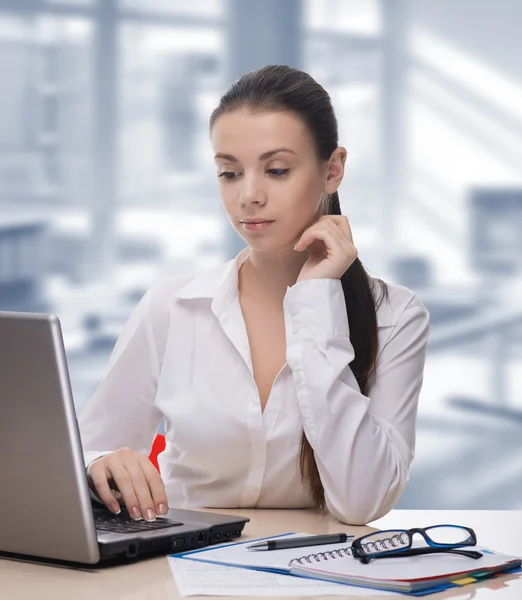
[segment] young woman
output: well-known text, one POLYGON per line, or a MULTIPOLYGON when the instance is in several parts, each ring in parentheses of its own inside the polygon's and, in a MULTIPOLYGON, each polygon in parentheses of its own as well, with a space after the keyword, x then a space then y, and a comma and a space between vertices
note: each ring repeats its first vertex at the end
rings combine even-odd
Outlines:
POLYGON ((148 292, 132 314, 115 347, 106 376, 79 419, 91 486, 110 510, 120 511, 119 499, 133 517, 153 520, 169 507, 325 507, 335 518, 350 524, 364 524, 390 511, 404 490, 414 452, 417 405, 423 374, 430 316, 413 291, 369 277, 357 256, 348 219, 341 214, 337 189, 343 178, 346 150, 338 145, 337 123, 328 93, 306 73, 285 66, 268 66, 244 75, 228 89, 209 120, 220 193, 230 223, 248 245, 235 259, 219 267, 189 277, 166 280, 148 292), (159 458, 161 477, 146 457, 162 418, 166 429, 166 448, 159 458))

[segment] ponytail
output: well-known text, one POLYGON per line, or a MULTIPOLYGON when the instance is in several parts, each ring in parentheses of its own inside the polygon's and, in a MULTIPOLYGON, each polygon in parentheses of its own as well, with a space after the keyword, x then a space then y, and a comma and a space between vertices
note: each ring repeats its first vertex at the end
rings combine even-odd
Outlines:
MULTIPOLYGON (((378 306, 388 292, 386 285, 382 280, 374 280, 381 288, 380 298, 376 301, 372 292, 372 285, 369 276, 360 260, 356 259, 340 279, 345 299, 349 325, 350 341, 353 347, 355 356, 353 360, 349 365, 358 383, 362 394, 366 394, 370 378, 374 373, 378 349, 378 329, 376 311, 378 306)), ((310 490, 316 507, 321 508, 325 506, 324 490, 317 467, 313 450, 303 432, 301 442, 299 460, 300 469, 303 480, 310 490)), ((328 214, 335 215, 342 215, 338 193, 336 192, 329 196, 329 207, 328 214)))

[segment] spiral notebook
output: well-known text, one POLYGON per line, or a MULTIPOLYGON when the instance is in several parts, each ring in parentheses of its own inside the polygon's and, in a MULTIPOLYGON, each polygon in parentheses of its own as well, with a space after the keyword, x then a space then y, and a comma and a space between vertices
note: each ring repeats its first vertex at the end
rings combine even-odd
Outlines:
MULTIPOLYGON (((473 547, 484 554, 482 558, 475 559, 455 554, 445 553, 407 557, 379 559, 364 565, 352 557, 350 544, 344 543, 271 551, 251 552, 246 547, 257 540, 243 542, 188 552, 175 557, 231 566, 270 571, 387 591, 392 591, 415 595, 423 595, 471 583, 502 573, 520 570, 521 558, 505 555, 480 546, 473 547)), ((309 534, 283 534, 275 537, 296 537, 309 534)))
POLYGON ((308 536, 314 534, 294 533, 287 533, 268 537, 201 549, 173 555, 177 558, 184 558, 225 565, 262 570, 287 574, 291 572, 292 565, 295 561, 316 556, 320 553, 325 556, 329 553, 340 556, 347 556, 350 551, 349 546, 351 541, 340 543, 270 551, 251 551, 247 548, 250 544, 267 539, 289 538, 308 536))
POLYGON ((328 581, 383 590, 422 595, 453 587, 465 585, 506 572, 520 571, 521 562, 520 558, 502 554, 480 546, 474 546, 473 549, 483 553, 483 557, 478 559, 450 553, 427 554, 419 556, 386 558, 373 561, 366 565, 350 557, 344 560, 333 560, 325 558, 311 561, 298 561, 292 565, 290 573, 294 575, 316 578, 328 581))

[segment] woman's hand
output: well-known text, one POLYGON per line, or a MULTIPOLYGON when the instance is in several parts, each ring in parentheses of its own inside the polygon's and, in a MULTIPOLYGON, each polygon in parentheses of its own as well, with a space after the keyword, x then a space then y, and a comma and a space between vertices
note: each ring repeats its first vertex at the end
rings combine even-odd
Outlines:
POLYGON ((302 251, 310 247, 310 254, 298 277, 297 282, 311 279, 322 278, 339 279, 357 258, 358 252, 353 243, 352 233, 347 217, 340 215, 328 215, 322 217, 304 232, 294 249, 298 251, 302 251))
POLYGON ((159 473, 147 457, 128 448, 121 448, 102 457, 91 463, 87 470, 89 485, 107 507, 115 514, 120 513, 120 506, 117 498, 121 497, 131 517, 136 520, 143 518, 148 521, 154 521, 157 515, 163 515, 167 513, 168 507, 165 488, 159 473))

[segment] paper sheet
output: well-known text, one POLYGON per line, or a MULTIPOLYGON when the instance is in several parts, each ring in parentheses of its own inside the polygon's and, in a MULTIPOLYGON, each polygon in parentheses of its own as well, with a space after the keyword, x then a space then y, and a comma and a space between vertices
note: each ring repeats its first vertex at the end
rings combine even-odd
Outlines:
MULTIPOLYGON (((185 557, 206 562, 211 562, 228 566, 262 568, 284 572, 290 571, 289 565, 290 561, 304 556, 338 550, 351 546, 351 541, 332 544, 326 544, 319 546, 310 546, 272 551, 252 551, 247 549, 250 544, 262 539, 251 540, 229 543, 223 545, 206 547, 202 549, 184 553, 185 557)), ((286 533, 275 537, 278 539, 295 538, 311 535, 304 533, 286 533)))
POLYGON ((340 584, 296 577, 287 575, 200 562, 168 556, 169 564, 181 595, 185 596, 200 595, 223 596, 262 596, 269 597, 330 595, 347 596, 373 596, 377 595, 398 597, 402 595, 340 584))

